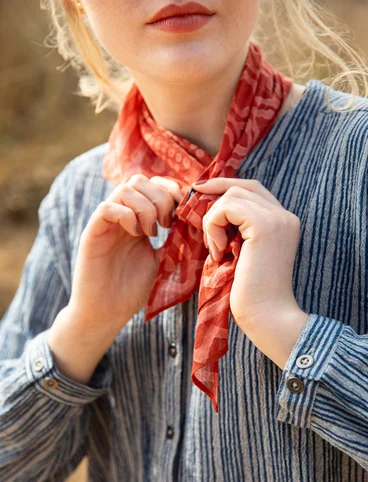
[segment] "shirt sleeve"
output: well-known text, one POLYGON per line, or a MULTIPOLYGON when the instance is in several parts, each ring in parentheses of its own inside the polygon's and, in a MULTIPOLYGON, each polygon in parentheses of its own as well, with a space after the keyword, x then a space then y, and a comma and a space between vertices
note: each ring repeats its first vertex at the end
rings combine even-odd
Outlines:
POLYGON ((96 399, 106 393, 111 382, 111 372, 106 354, 101 360, 88 385, 76 382, 63 375, 57 368, 47 341, 48 331, 58 313, 69 303, 67 252, 60 251, 63 244, 56 237, 63 238, 66 247, 65 235, 59 234, 66 231, 66 214, 61 208, 60 198, 67 197, 66 187, 68 166, 55 180, 48 194, 43 200, 38 211, 40 225, 35 241, 24 265, 18 289, 0 324, 0 481, 63 481, 77 466, 86 453, 86 437, 88 432, 89 414, 88 405, 96 399))
POLYGON ((364 469, 368 469, 368 335, 359 335, 350 327, 335 319, 311 313, 304 326, 285 366, 277 395, 276 419, 301 428, 309 428, 317 433, 331 444, 347 454, 360 464, 364 469))

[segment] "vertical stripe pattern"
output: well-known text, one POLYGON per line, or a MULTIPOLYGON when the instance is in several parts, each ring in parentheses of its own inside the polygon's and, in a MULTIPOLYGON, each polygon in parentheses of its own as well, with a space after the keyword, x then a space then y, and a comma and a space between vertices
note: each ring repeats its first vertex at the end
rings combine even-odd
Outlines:
MULTIPOLYGON (((310 314, 283 372, 254 346, 229 316, 229 351, 219 362, 219 413, 214 413, 210 399, 192 383, 190 377, 197 320, 198 292, 185 302, 171 307, 145 323, 145 309, 136 314, 121 331, 101 361, 88 385, 80 384, 64 376, 55 365, 46 340, 48 331, 59 311, 68 304, 80 236, 94 210, 115 188, 102 177, 102 161, 108 145, 103 144, 75 158, 56 178, 39 208, 40 228, 24 266, 19 287, 0 324, 0 481, 65 481, 84 456, 89 456, 89 482, 205 481, 212 482, 343 482, 368 481, 368 256, 367 228, 368 186, 368 102, 352 113, 331 112, 324 100, 326 86, 312 79, 298 104, 277 121, 263 141, 245 158, 237 173, 240 178, 258 179, 285 207, 301 219, 301 233, 293 274, 293 290, 300 307, 310 314), (288 388, 290 375, 300 380, 304 389, 298 394, 288 388), (302 369, 298 360, 305 355, 312 355, 313 363, 302 369)), ((169 232, 160 226, 158 236, 150 239, 154 247, 161 246, 169 232)), ((331 100, 337 107, 348 101, 346 94, 333 91, 331 100)))

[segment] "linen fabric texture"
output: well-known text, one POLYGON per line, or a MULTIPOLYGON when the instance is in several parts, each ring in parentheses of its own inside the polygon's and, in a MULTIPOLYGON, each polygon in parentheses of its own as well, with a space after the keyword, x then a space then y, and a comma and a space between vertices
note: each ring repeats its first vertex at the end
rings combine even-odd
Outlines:
POLYGON ((103 177, 115 184, 128 181, 132 175, 140 173, 148 177, 159 176, 175 180, 187 193, 177 208, 169 236, 165 243, 161 263, 147 302, 145 322, 150 320, 162 311, 187 300, 199 289, 198 315, 191 376, 193 382, 211 398, 215 410, 218 411, 218 361, 228 350, 228 318, 230 307, 230 293, 243 239, 237 227, 229 223, 227 228, 228 244, 221 262, 212 261, 203 240, 202 219, 220 196, 190 191, 193 181, 222 177, 234 178, 241 163, 247 155, 264 137, 273 125, 292 86, 292 80, 278 71, 263 58, 260 47, 250 42, 248 54, 233 97, 219 151, 215 157, 189 141, 174 134, 157 123, 152 116, 135 82, 125 99, 109 138, 109 147, 103 162, 103 177))

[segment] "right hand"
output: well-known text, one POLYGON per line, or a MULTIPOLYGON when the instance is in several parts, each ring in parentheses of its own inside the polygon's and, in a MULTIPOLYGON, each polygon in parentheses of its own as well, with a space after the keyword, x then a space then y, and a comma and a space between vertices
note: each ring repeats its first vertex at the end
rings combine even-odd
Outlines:
POLYGON ((147 236, 157 236, 157 220, 161 226, 168 228, 172 226, 172 215, 176 206, 175 201, 179 203, 184 196, 176 182, 157 176, 150 179, 143 175, 139 174, 133 176, 128 182, 117 186, 105 201, 101 202, 92 215, 80 239, 72 285, 72 292, 68 307, 71 312, 80 319, 87 321, 89 333, 106 333, 106 330, 117 335, 120 330, 129 320, 136 313, 146 305, 161 260, 162 248, 155 250, 147 236))

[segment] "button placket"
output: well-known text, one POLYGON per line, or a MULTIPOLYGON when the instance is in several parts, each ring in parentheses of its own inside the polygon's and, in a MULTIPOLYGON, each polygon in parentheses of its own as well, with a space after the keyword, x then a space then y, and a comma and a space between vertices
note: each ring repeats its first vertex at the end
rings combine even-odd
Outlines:
POLYGON ((175 342, 171 342, 169 346, 169 355, 173 358, 175 358, 177 354, 176 342, 175 344, 175 342))
POLYGON ((166 423, 162 428, 169 455, 167 462, 167 469, 169 473, 173 470, 177 447, 178 442, 180 438, 181 396, 182 379, 183 373, 181 364, 182 359, 179 342, 182 338, 183 322, 183 306, 180 304, 174 306, 165 312, 164 318, 163 329, 166 341, 165 347, 166 365, 166 406, 163 415, 163 423, 166 423))
POLYGON ((167 425, 167 430, 166 434, 168 439, 170 439, 170 440, 174 438, 175 433, 173 427, 169 425, 168 427, 167 425))

